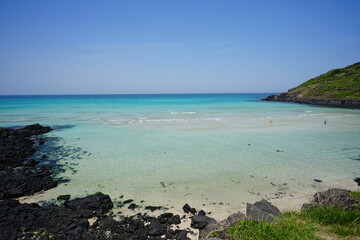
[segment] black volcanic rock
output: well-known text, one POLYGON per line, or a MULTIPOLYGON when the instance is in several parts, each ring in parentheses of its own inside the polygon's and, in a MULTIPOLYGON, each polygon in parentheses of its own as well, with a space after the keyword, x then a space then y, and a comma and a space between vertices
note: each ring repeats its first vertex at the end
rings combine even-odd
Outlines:
POLYGON ((358 185, 359 187, 360 185, 360 177, 356 178, 354 180, 358 185))
POLYGON ((267 101, 290 102, 304 104, 315 105, 319 105, 333 107, 347 108, 354 109, 360 109, 360 100, 354 99, 344 99, 322 98, 301 98, 295 95, 293 95, 287 92, 288 93, 282 93, 275 95, 271 95, 261 100, 266 101, 267 101))
POLYGON ((49 127, 44 127, 38 124, 33 124, 20 129, 14 130, 16 129, 0 128, 0 170, 4 170, 6 168, 12 168, 22 166, 24 161, 35 153, 36 149, 33 147, 34 141, 30 139, 33 136, 43 134, 53 130, 49 127))
POLYGON ((51 177, 49 171, 44 171, 40 173, 35 173, 29 170, 22 170, 19 172, 15 170, 7 169, 7 170, 0 172, 0 200, 13 198, 33 194, 42 190, 47 190, 53 188, 57 186, 57 182, 51 177))
POLYGON ((196 215, 191 218, 191 227, 197 229, 203 229, 207 226, 211 224, 216 224, 216 220, 212 218, 206 216, 196 215))
POLYGON ((184 208, 182 208, 185 213, 189 213, 196 214, 196 212, 197 212, 195 208, 191 208, 189 204, 187 203, 182 207, 184 208))
POLYGON ((85 217, 87 218, 101 215, 106 213, 111 209, 113 208, 113 204, 109 196, 101 193, 97 193, 97 194, 90 195, 83 198, 78 198, 68 201, 67 200, 64 204, 65 208, 67 208, 77 212, 81 214, 85 217))
POLYGON ((39 162, 34 160, 30 160, 25 165, 25 161, 35 153, 36 149, 34 146, 34 141, 31 137, 48 132, 52 130, 50 127, 44 127, 38 124, 33 124, 20 129, 16 129, 0 128, 0 200, 13 198, 36 193, 36 192, 49 189, 57 186, 57 182, 53 180, 49 171, 50 167, 43 166, 35 172, 35 167, 39 162))
POLYGON ((21 238, 25 234, 22 232, 34 232, 41 231, 55 236, 55 239, 75 239, 73 240, 81 239, 83 235, 87 232, 88 226, 88 220, 79 214, 63 207, 55 206, 40 207, 38 204, 21 204, 15 200, 6 200, 0 202, 0 239, 5 239, 9 240, 21 238))

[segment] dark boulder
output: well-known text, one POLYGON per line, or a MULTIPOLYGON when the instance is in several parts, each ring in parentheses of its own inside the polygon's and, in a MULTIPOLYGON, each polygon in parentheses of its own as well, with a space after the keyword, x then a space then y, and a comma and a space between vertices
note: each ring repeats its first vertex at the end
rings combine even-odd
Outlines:
POLYGON ((156 220, 153 220, 147 227, 149 231, 148 230, 148 235, 151 236, 159 236, 164 235, 167 231, 167 227, 161 224, 156 220))
POLYGON ((101 193, 97 193, 97 194, 90 195, 82 198, 78 198, 68 201, 67 200, 64 204, 65 208, 67 208, 77 212, 81 214, 85 217, 88 218, 96 216, 99 216, 106 213, 111 209, 113 208, 113 204, 109 196, 101 193))
POLYGON ((274 206, 269 202, 265 200, 262 200, 252 204, 247 203, 246 208, 246 214, 249 219, 252 219, 256 221, 260 221, 262 220, 266 222, 272 222, 276 216, 280 215, 281 213, 278 208, 274 206))
POLYGON ((69 200, 71 196, 69 195, 59 195, 57 198, 57 200, 61 201, 65 201, 69 200))
POLYGON ((140 206, 134 203, 132 203, 128 206, 128 209, 133 210, 134 210, 140 206))
POLYGON ((197 215, 204 216, 206 215, 205 211, 201 210, 197 213, 199 214, 197 215))
POLYGON ((207 226, 211 224, 215 224, 216 222, 216 220, 212 218, 205 216, 196 215, 191 218, 191 227, 197 229, 203 229, 207 226))
POLYGON ((229 227, 239 223, 240 222, 246 219, 246 217, 243 213, 239 212, 237 212, 230 215, 225 219, 218 223, 212 224, 207 225, 204 229, 200 229, 200 233, 199 233, 201 237, 200 239, 210 239, 215 235, 222 237, 226 240, 227 231, 229 227))
POLYGON ((106 231, 110 230, 108 231, 115 231, 118 226, 118 222, 113 219, 113 218, 109 216, 109 217, 104 218, 99 224, 99 228, 102 230, 106 231))
POLYGON ((358 200, 352 196, 351 197, 350 191, 343 189, 331 189, 324 191, 315 193, 312 200, 312 204, 319 205, 334 205, 342 207, 347 209, 352 208, 359 208, 359 204, 360 204, 359 200, 358 200))
POLYGON ((189 213, 196 214, 196 212, 197 212, 195 208, 191 208, 189 204, 187 203, 182 207, 184 208, 182 208, 185 213, 189 213))
POLYGON ((178 240, 189 240, 191 239, 187 237, 187 233, 189 233, 185 230, 175 230, 175 239, 178 240))
POLYGON ((359 178, 355 178, 354 180, 358 185, 359 187, 360 185, 360 176, 359 178))
POLYGON ((171 213, 165 213, 161 214, 158 218, 158 221, 162 224, 168 224, 170 225, 175 224, 179 224, 181 223, 180 216, 178 215, 174 215, 171 213))
POLYGON ((150 210, 152 213, 154 211, 163 209, 165 207, 159 206, 147 206, 143 209, 148 210, 150 210))

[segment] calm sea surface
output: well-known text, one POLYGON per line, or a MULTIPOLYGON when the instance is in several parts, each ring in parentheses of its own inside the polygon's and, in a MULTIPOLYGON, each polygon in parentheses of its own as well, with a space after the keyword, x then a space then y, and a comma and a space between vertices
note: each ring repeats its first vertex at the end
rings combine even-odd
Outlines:
POLYGON ((58 177, 71 180, 41 195, 45 199, 50 199, 62 194, 70 194, 75 197, 100 191, 111 195, 113 199, 123 195, 136 201, 144 200, 146 205, 164 205, 169 206, 180 205, 188 202, 197 207, 214 205, 227 207, 240 205, 247 201, 254 201, 263 198, 272 199, 291 195, 295 196, 300 195, 320 185, 329 186, 339 180, 351 180, 360 176, 360 111, 285 103, 265 102, 260 101, 266 94, 171 94, 167 95, 84 95, 62 96, 0 96, 0 127, 15 127, 35 123, 52 126, 57 130, 47 134, 49 141, 41 150, 38 156, 46 155, 45 160, 53 164, 61 164, 64 171, 59 173, 58 177), (317 183, 313 179, 321 179, 323 183, 317 183))

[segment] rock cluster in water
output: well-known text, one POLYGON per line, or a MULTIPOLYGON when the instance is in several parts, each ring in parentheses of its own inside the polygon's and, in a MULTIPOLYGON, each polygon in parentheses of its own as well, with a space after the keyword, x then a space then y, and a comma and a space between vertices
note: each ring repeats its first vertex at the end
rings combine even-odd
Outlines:
POLYGON ((9 199, 26 195, 56 187, 57 183, 51 176, 49 169, 52 169, 48 166, 43 166, 39 168, 36 167, 39 162, 33 160, 27 161, 36 151, 34 145, 36 140, 38 144, 43 144, 45 140, 41 138, 35 140, 31 137, 46 133, 52 130, 50 127, 44 127, 38 124, 33 124, 17 130, 14 129, 0 128, 0 200, 9 199))
POLYGON ((266 101, 272 101, 287 102, 291 102, 303 104, 318 105, 335 107, 346 108, 356 109, 360 109, 360 100, 356 99, 343 99, 321 98, 304 98, 285 92, 287 93, 282 93, 274 95, 271 95, 261 100, 266 101))

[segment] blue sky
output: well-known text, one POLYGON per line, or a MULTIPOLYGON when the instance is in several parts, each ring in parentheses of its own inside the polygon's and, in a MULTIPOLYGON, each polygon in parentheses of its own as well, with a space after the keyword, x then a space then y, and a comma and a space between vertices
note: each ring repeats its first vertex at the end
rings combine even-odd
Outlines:
POLYGON ((360 1, 356 0, 336 1, 332 0, 300 1, 245 1, 209 0, 205 1, 183 0, 179 1, 163 0, 140 0, 118 1, 73 0, 53 1, 43 0, 25 1, 1 0, 0 5, 0 94, 56 94, 135 93, 278 92, 284 91, 333 68, 343 67, 360 61, 360 1))

